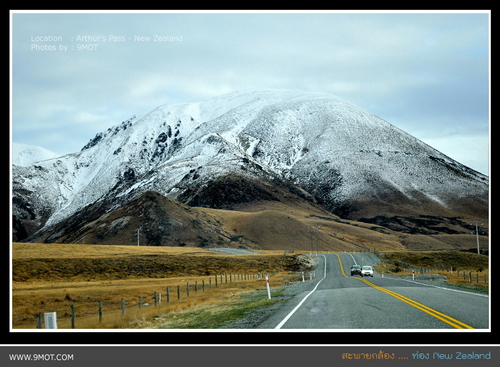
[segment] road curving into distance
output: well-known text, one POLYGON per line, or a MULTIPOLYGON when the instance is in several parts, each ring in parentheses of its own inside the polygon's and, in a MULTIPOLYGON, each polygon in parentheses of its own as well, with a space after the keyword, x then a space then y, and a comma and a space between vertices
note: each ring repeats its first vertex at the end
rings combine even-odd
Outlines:
POLYGON ((454 288, 440 287, 407 280, 384 276, 375 272, 373 277, 350 276, 350 267, 355 264, 364 265, 376 265, 380 261, 374 254, 366 253, 319 254, 315 280, 311 282, 308 290, 299 294, 287 303, 257 328, 262 329, 420 329, 489 329, 489 297, 483 294, 459 290, 454 288))

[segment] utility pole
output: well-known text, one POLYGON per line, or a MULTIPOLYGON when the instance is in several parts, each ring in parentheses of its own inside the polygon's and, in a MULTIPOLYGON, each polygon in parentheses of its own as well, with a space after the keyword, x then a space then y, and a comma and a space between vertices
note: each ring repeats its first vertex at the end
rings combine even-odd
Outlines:
POLYGON ((317 227, 311 226, 309 226, 308 230, 310 234, 311 250, 311 255, 314 253, 313 236, 314 233, 316 236, 316 255, 318 251, 319 233, 320 226, 315 226, 317 227))
POLYGON ((313 230, 312 228, 314 227, 309 226, 308 229, 309 235, 310 233, 310 239, 311 251, 311 255, 312 257, 313 249, 313 239, 312 241, 313 234, 313 230))
POLYGON ((316 228, 316 256, 318 255, 319 245, 319 236, 320 228, 322 227, 318 226, 316 228))
MULTIPOLYGON (((74 243, 77 244, 78 244, 84 240, 86 236, 87 238, 88 235, 88 234, 84 236, 74 243)), ((84 242, 83 243, 84 245, 84 242)))
POLYGON ((141 227, 138 227, 137 230, 137 246, 140 246, 140 233, 141 227))
MULTIPOLYGON (((480 254, 479 240, 478 231, 478 221, 475 221, 476 230, 476 234, 477 248, 477 253, 480 254)), ((484 223, 480 223, 481 225, 484 223)))

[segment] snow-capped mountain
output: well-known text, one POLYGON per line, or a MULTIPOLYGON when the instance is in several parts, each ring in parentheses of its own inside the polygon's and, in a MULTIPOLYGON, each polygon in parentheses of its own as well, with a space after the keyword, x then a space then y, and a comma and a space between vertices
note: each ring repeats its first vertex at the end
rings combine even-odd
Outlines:
POLYGON ((218 179, 229 176, 243 177, 288 185, 294 191, 322 205, 332 212, 347 218, 371 218, 381 214, 394 215, 405 212, 434 213, 479 212, 487 216, 488 200, 488 177, 464 166, 369 112, 340 98, 327 94, 277 90, 249 90, 230 94, 197 103, 160 106, 141 118, 134 117, 98 134, 79 152, 38 162, 29 166, 13 166, 13 206, 14 224, 28 236, 41 228, 47 228, 60 222, 89 205, 101 202, 110 210, 149 190, 191 205, 214 205, 203 196, 218 179))
POLYGON ((54 158, 59 155, 42 147, 24 144, 17 143, 13 143, 11 153, 12 164, 20 166, 28 166, 34 163, 45 160, 54 158))

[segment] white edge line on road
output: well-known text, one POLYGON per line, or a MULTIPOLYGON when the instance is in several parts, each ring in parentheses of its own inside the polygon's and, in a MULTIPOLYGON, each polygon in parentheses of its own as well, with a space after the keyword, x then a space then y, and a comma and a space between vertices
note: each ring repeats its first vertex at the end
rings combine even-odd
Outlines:
POLYGON ((489 297, 489 295, 471 292, 460 290, 445 287, 434 285, 422 283, 419 282, 406 279, 400 279, 389 277, 386 279, 400 280, 408 282, 425 286, 437 288, 449 291, 455 292, 468 294, 483 297, 489 297))
POLYGON ((274 328, 276 329, 280 329, 300 307, 311 294, 316 290, 319 285, 326 277, 326 262, 327 264, 326 258, 324 255, 320 255, 324 257, 324 275, 322 279, 318 282, 312 291, 308 293, 296 307, 274 328))
POLYGON ((352 254, 350 252, 349 254, 353 260, 355 265, 357 265, 357 263, 352 254))

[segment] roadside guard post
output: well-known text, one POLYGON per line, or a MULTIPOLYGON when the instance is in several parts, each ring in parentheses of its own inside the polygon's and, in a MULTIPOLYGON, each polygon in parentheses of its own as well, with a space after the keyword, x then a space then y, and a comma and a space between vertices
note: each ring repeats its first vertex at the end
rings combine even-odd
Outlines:
POLYGON ((266 274, 265 280, 266 278, 266 284, 268 296, 268 299, 271 299, 270 287, 269 283, 269 279, 267 275, 266 274))
POLYGON ((57 329, 57 319, 56 312, 47 312, 49 313, 44 313, 45 328, 48 329, 57 329))
POLYGON ((416 271, 412 270, 412 280, 416 279, 415 278, 415 272, 416 271))

